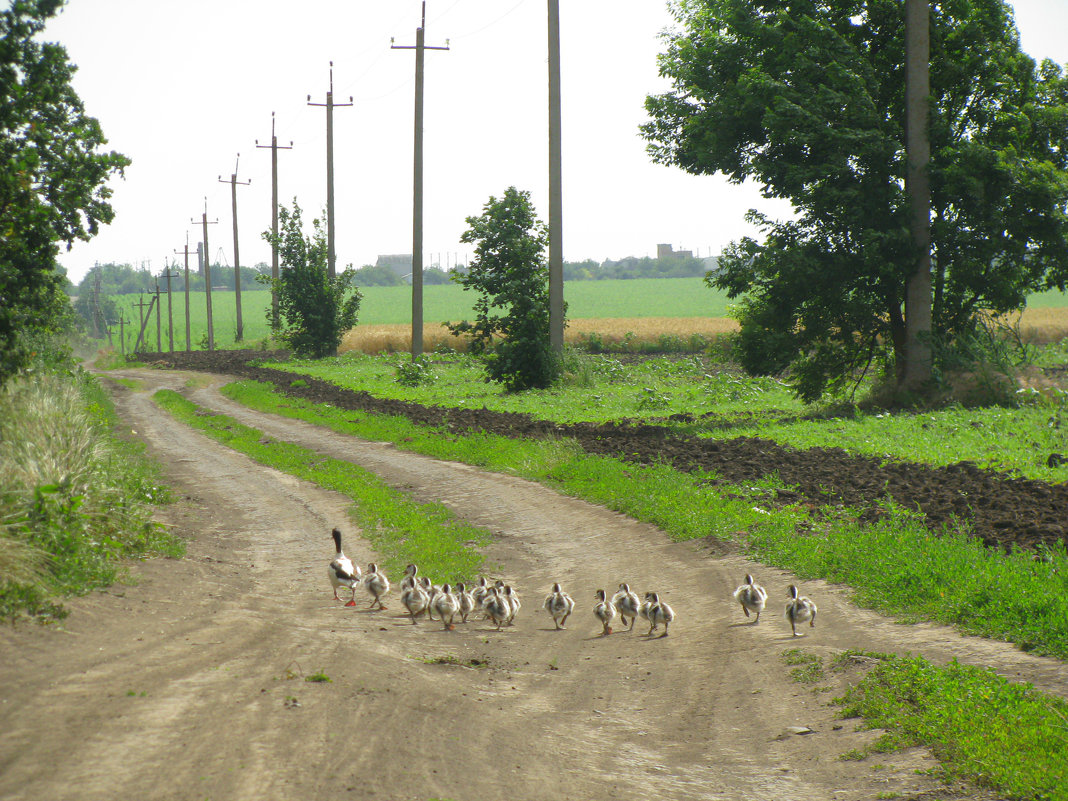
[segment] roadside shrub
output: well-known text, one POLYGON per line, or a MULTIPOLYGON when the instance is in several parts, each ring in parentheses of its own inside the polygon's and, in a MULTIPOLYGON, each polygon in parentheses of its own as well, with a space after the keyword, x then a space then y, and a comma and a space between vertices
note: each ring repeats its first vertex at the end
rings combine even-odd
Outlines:
POLYGON ((415 387, 433 385, 438 379, 429 360, 423 356, 413 360, 403 359, 399 360, 395 367, 396 382, 404 386, 415 387))

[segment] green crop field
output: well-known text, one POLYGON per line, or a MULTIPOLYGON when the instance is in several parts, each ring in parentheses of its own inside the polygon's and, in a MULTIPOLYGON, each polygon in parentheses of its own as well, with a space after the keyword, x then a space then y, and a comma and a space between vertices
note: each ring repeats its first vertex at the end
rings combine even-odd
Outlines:
MULTIPOLYGON (((590 281, 568 282, 565 286, 568 319, 721 318, 729 316, 730 302, 722 291, 710 289, 700 277, 688 278, 590 281)), ((364 288, 358 325, 407 324, 411 319, 411 288, 407 286, 364 288)), ((475 295, 454 284, 424 286, 424 320, 427 324, 461 320, 471 316, 475 295)), ((269 335, 266 313, 270 303, 270 293, 264 290, 241 292, 245 343, 257 343, 269 335)), ((212 293, 215 343, 218 348, 233 347, 237 331, 235 293, 217 290, 212 293)), ((203 292, 191 292, 190 297, 192 348, 197 349, 207 330, 206 298, 203 292)), ((135 322, 125 326, 126 349, 133 350, 141 318, 137 296, 129 295, 115 298, 129 321, 135 322)), ((185 349, 185 294, 177 291, 172 297, 175 349, 185 349)), ((1028 308, 1040 309, 1068 307, 1068 293, 1050 292, 1031 297, 1028 308)), ((145 332, 146 341, 143 350, 155 350, 157 341, 156 312, 154 308, 145 332)), ((168 350, 168 304, 166 294, 161 293, 162 348, 168 350)))

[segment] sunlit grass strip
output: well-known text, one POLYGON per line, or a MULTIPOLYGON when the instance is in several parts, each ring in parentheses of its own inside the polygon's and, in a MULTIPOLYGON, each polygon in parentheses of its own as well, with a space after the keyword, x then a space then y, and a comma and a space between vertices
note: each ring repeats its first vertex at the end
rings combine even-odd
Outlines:
POLYGON ((528 478, 659 527, 676 541, 712 536, 722 539, 737 538, 747 552, 760 561, 789 569, 804 577, 843 582, 853 587, 858 602, 887 614, 926 619, 958 626, 961 630, 1014 643, 1041 653, 1068 659, 1068 559, 1063 552, 1045 552, 1043 561, 1033 561, 1031 553, 1005 556, 960 533, 932 534, 915 516, 890 507, 881 521, 869 526, 842 512, 827 520, 811 517, 805 508, 761 508, 761 487, 713 487, 699 477, 678 472, 666 466, 643 466, 584 453, 573 441, 514 439, 478 433, 460 435, 419 427, 404 418, 345 411, 279 395, 266 385, 245 380, 222 388, 225 395, 252 408, 308 421, 343 433, 396 444, 400 448, 528 478))
POLYGON ((960 531, 948 530, 937 535, 926 528, 919 516, 888 505, 878 521, 862 526, 846 511, 804 534, 781 537, 773 528, 751 528, 747 544, 754 559, 807 576, 851 585, 855 602, 886 614, 918 618, 953 625, 963 632, 1015 643, 1023 649, 1068 660, 1068 558, 1062 548, 1037 554, 1021 551, 1003 555, 960 531))
POLYGON ((1039 693, 1029 686, 1011 683, 990 670, 952 663, 940 668, 919 657, 881 655, 878 664, 840 699, 845 717, 863 717, 869 726, 887 730, 877 750, 918 745, 930 747, 949 774, 959 776, 1017 798, 1047 801, 1068 800, 1068 702, 1039 693))
POLYGON ((477 577, 485 559, 478 549, 492 541, 492 533, 459 520, 442 504, 419 504, 404 493, 391 488, 372 473, 350 462, 332 458, 294 444, 270 440, 262 432, 244 425, 225 415, 208 413, 172 390, 159 390, 153 396, 155 402, 179 420, 262 464, 343 494, 353 500, 351 514, 374 549, 383 556, 382 562, 388 572, 400 573, 408 562, 416 562, 423 572, 441 581, 469 581, 477 577))

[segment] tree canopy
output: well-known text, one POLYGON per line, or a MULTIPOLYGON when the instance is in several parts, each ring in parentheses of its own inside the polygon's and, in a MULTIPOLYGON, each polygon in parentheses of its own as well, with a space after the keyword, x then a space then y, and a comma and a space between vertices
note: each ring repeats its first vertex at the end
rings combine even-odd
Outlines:
POLYGON ((36 40, 46 21, 60 9, 63 0, 16 0, 0 14, 0 382, 7 380, 29 362, 34 334, 47 330, 66 313, 67 302, 61 291, 63 277, 55 262, 60 242, 69 248, 75 240, 85 240, 96 234, 101 223, 109 223, 113 216, 107 179, 130 163, 122 154, 98 151, 107 141, 97 120, 85 114, 83 103, 70 84, 75 70, 62 46, 36 40))
MULTIPOLYGON (((292 210, 279 205, 279 235, 274 235, 270 230, 263 233, 264 239, 277 248, 282 269, 278 280, 263 274, 257 279, 276 291, 281 321, 277 336, 299 356, 318 358, 335 355, 345 333, 356 325, 362 294, 352 284, 355 270, 350 267, 334 277, 329 276, 326 234, 319 219, 313 220, 314 233, 310 238, 304 234, 301 209, 295 198, 292 210)), ((267 319, 273 322, 273 308, 267 307, 267 319)))
POLYGON ((510 392, 550 386, 558 374, 559 364, 550 344, 548 268, 544 256, 547 239, 546 225, 536 216, 529 192, 508 187, 500 198, 490 197, 480 216, 465 218, 469 228, 461 236, 461 242, 475 244, 475 254, 467 272, 453 276, 467 290, 472 289, 481 294, 474 306, 476 321, 447 324, 453 334, 470 335, 472 352, 485 353, 488 379, 503 384, 510 392))
MULTIPOLYGON (((740 298, 742 363, 753 373, 774 373, 791 366, 799 395, 810 400, 844 386, 855 370, 883 357, 890 370, 902 370, 904 357, 903 299, 906 279, 917 258, 910 241, 904 178, 904 7, 901 0, 675 0, 671 8, 679 27, 666 35, 659 71, 673 83, 670 91, 646 98, 650 121, 641 128, 653 159, 698 174, 724 173, 732 182, 758 181, 766 197, 791 200, 796 218, 777 221, 749 212, 767 235, 762 243, 746 237, 729 245, 709 282, 740 298)), ((1039 66, 1021 50, 1010 7, 1002 0, 948 0, 931 6, 931 143, 933 322, 936 355, 973 330, 984 313, 1020 309, 1030 292, 1064 287, 1068 273, 1068 86, 1062 68, 1048 60, 1039 66)))

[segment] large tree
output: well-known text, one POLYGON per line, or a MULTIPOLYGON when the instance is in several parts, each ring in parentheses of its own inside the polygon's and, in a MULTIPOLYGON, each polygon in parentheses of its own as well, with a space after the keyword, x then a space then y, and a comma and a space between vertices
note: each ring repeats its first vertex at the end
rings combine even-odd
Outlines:
MULTIPOLYGON (((789 199, 797 215, 782 222, 749 213, 767 234, 763 242, 744 237, 728 246, 710 283, 740 298, 741 358, 752 373, 773 373, 792 366, 799 395, 810 400, 844 386, 856 370, 882 357, 899 378, 905 374, 904 288, 918 258, 909 233, 909 205, 905 190, 904 0, 676 0, 671 7, 679 28, 667 34, 659 71, 673 83, 670 91, 646 99, 651 119, 642 129, 653 159, 698 174, 724 173, 732 182, 757 181, 766 197, 789 199)), ((1068 83, 1060 67, 1048 60, 1039 67, 1021 50, 1010 7, 1001 0, 951 0, 931 5, 930 179, 932 202, 933 343, 937 358, 957 337, 971 333, 984 311, 1001 313, 1021 308, 1029 292, 1064 286, 1068 275, 1068 83)))
POLYGON ((98 151, 107 142, 96 119, 86 116, 82 102, 70 84, 75 69, 61 45, 37 41, 46 21, 62 7, 62 0, 15 0, 0 15, 0 384, 29 363, 35 335, 50 329, 65 314, 66 301, 61 292, 63 278, 55 262, 60 243, 69 248, 74 241, 95 236, 101 223, 109 223, 113 216, 107 179, 130 163, 122 154, 98 151))

